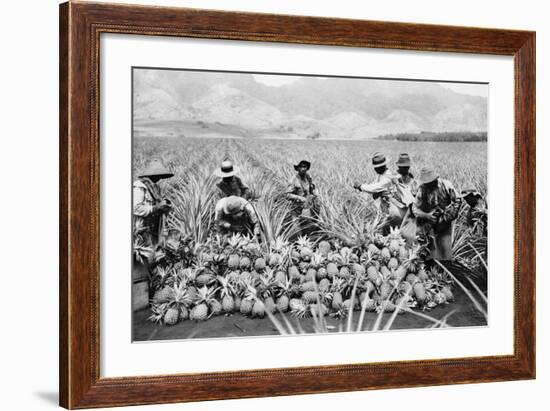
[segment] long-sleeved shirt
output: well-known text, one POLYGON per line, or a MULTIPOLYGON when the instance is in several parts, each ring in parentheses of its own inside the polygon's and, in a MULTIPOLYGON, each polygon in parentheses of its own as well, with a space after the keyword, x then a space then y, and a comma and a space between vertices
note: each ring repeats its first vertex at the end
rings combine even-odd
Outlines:
POLYGON ((404 204, 408 206, 414 202, 419 186, 417 182, 410 173, 407 175, 400 175, 396 182, 396 195, 399 200, 404 204))
POLYGON ((219 200, 216 205, 215 210, 215 224, 218 230, 236 232, 244 232, 248 229, 252 230, 256 235, 259 231, 259 224, 257 216, 251 204, 243 198, 239 198, 241 201, 241 212, 234 214, 226 214, 224 210, 226 202, 230 199, 226 197, 219 200), (230 227, 225 227, 228 223, 230 227))
POLYGON ((155 244, 158 238, 159 220, 159 215, 154 212, 154 206, 160 201, 161 197, 160 188, 150 180, 145 178, 137 179, 133 184, 133 205, 134 227, 140 229, 142 235, 147 243, 151 242, 155 244))
POLYGON ((382 174, 377 174, 375 180, 372 182, 367 184, 363 184, 359 187, 361 191, 368 193, 372 195, 378 208, 384 213, 388 213, 390 203, 399 208, 405 207, 407 205, 399 198, 397 190, 397 176, 391 174, 389 170, 387 170, 382 174))
POLYGON ((218 188, 222 198, 224 197, 235 196, 242 197, 246 199, 250 199, 251 195, 250 189, 246 186, 238 176, 233 176, 231 180, 227 181, 223 179, 216 184, 218 188))
POLYGON ((441 220, 449 222, 457 218, 461 202, 457 191, 449 181, 439 178, 437 185, 433 188, 429 188, 425 185, 420 186, 412 207, 415 214, 429 213, 438 208, 442 213, 441 220))
POLYGON ((310 175, 306 173, 303 179, 297 173, 289 182, 286 191, 286 198, 293 202, 292 212, 297 215, 301 214, 305 204, 304 205, 303 198, 308 199, 308 197, 316 195, 316 189, 314 184, 310 175))

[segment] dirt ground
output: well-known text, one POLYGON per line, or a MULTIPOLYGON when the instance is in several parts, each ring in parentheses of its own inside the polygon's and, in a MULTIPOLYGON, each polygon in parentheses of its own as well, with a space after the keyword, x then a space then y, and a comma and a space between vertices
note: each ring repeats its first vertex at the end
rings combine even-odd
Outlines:
MULTIPOLYGON (((278 335, 278 330, 267 316, 263 319, 249 318, 237 313, 227 316, 221 315, 202 322, 196 322, 187 320, 172 326, 157 324, 147 321, 147 317, 150 315, 149 308, 134 312, 133 322, 134 341, 151 341, 156 340, 218 338, 253 336, 278 335)), ((467 326, 486 326, 487 322, 483 315, 473 307, 472 303, 464 293, 455 288, 455 301, 446 305, 437 307, 430 311, 424 313, 439 320, 447 314, 454 311, 447 319, 448 325, 456 327, 467 326)), ((397 316, 391 328, 392 330, 403 329, 414 329, 430 327, 433 323, 429 320, 411 313, 404 313, 397 316)), ((299 320, 286 313, 287 318, 297 332, 314 333, 314 322, 312 318, 299 320)), ((330 332, 336 332, 347 327, 347 319, 337 319, 327 316, 326 321, 330 332)), ((374 313, 365 313, 364 329, 372 329, 378 314, 374 313)), ((380 328, 387 322, 392 314, 384 314, 380 328)), ((361 311, 355 311, 353 317, 356 324, 361 311)), ((282 322, 281 314, 274 315, 278 320, 282 322)))

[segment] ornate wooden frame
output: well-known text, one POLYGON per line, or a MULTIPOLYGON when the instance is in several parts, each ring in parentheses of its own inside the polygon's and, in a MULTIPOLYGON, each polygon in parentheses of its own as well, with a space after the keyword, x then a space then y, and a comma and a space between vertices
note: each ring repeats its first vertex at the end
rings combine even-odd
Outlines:
POLYGON ((60 5, 60 352, 60 405, 69 408, 82 408, 299 394, 526 379, 535 378, 535 32, 291 16, 225 12, 192 9, 71 2, 60 5), (118 378, 100 378, 99 367, 99 143, 99 61, 100 33, 113 33, 243 40, 432 51, 493 54, 513 56, 515 65, 515 247, 514 355, 503 356, 312 367, 118 378))

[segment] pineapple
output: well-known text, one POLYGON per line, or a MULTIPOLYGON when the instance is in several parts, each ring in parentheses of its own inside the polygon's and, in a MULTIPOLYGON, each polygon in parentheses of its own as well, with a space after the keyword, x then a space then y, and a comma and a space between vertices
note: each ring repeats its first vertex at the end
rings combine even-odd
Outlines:
POLYGON ((196 305, 192 308, 189 319, 196 321, 205 321, 208 315, 208 308, 207 304, 203 303, 201 303, 196 305))
POLYGON ((172 307, 167 310, 164 316, 163 320, 166 325, 174 325, 178 322, 180 313, 180 310, 176 307, 172 307))
POLYGON ((318 281, 320 281, 327 278, 328 274, 327 269, 323 267, 321 267, 317 270, 316 277, 318 281))
POLYGON ((292 280, 299 280, 300 278, 300 272, 297 266, 293 265, 289 267, 288 272, 289 278, 292 280))
POLYGON ((226 313, 232 313, 235 308, 234 297, 235 293, 235 289, 231 282, 229 278, 225 278, 218 275, 218 281, 221 286, 221 295, 222 299, 221 304, 221 310, 226 313))
POLYGON ((283 313, 288 311, 289 307, 289 299, 287 295, 283 294, 277 298, 276 303, 276 307, 278 311, 283 313))
POLYGON ((272 267, 278 266, 279 265, 282 263, 282 256, 279 254, 275 253, 271 253, 269 257, 268 265, 272 267))
POLYGON ((212 302, 218 300, 215 300, 214 296, 218 289, 214 289, 210 287, 204 286, 199 289, 196 298, 194 302, 195 304, 190 313, 190 320, 201 321, 206 320, 208 315, 208 309, 212 302))
POLYGON ((336 310, 336 311, 341 309, 343 305, 343 299, 342 294, 338 291, 334 291, 336 292, 333 292, 331 305, 334 310, 336 310))
POLYGON ((351 268, 354 275, 362 277, 365 273, 365 269, 363 265, 356 263, 354 263, 351 268))
POLYGON ((451 287, 446 286, 442 287, 441 292, 442 293, 445 295, 447 301, 452 301, 454 300, 454 296, 450 288, 451 287))
POLYGON ((209 285, 214 282, 215 278, 216 278, 213 273, 208 270, 206 270, 200 274, 196 276, 195 281, 197 285, 197 286, 202 287, 208 285, 209 285))
POLYGON ((272 297, 266 297, 264 301, 265 311, 270 313, 274 313, 275 312, 277 308, 275 303, 272 297))
POLYGON ((375 244, 371 243, 370 243, 367 248, 367 252, 371 255, 371 258, 373 258, 377 257, 380 253, 381 252, 380 250, 375 244))
POLYGON ((240 256, 237 254, 231 254, 229 257, 228 262, 227 264, 229 269, 236 269, 239 267, 240 261, 240 256))
POLYGON ((394 257, 391 257, 387 265, 388 269, 393 270, 398 269, 396 268, 400 265, 399 264, 398 260, 394 257))
POLYGON ((416 284, 415 283, 420 281, 420 279, 417 275, 413 274, 410 274, 406 276, 406 281, 412 285, 416 284))
POLYGON ((289 308, 290 308, 293 315, 298 318, 303 318, 307 316, 308 314, 308 308, 307 306, 302 300, 298 299, 291 299, 289 303, 289 308))
POLYGON ((377 280, 380 276, 377 269, 374 265, 370 265, 367 269, 367 276, 369 280, 373 282, 373 283, 377 281, 377 280))
POLYGON ((384 262, 385 262, 389 261, 391 257, 391 253, 389 249, 390 248, 385 247, 381 250, 380 255, 380 256, 384 262))
POLYGON ((302 294, 302 298, 305 302, 310 303, 316 302, 319 296, 317 291, 306 291, 302 294))
POLYGON ((328 313, 328 309, 325 305, 321 303, 321 304, 316 303, 309 306, 312 315, 315 316, 323 317, 327 315, 328 313))
POLYGON ((316 285, 315 281, 309 281, 302 283, 299 288, 301 292, 314 291, 316 290, 316 285))
POLYGON ((329 278, 333 278, 339 274, 339 271, 337 265, 334 263, 332 262, 327 265, 327 273, 329 278))
POLYGON ((304 261, 308 261, 311 259, 312 253, 312 243, 307 236, 303 235, 305 236, 300 236, 297 241, 298 250, 300 254, 300 258, 304 261))
POLYGON ((331 284, 329 280, 325 278, 324 278, 319 282, 318 286, 319 290, 320 291, 324 293, 329 291, 331 284))
POLYGON ((169 286, 165 286, 165 287, 155 292, 153 299, 153 304, 158 304, 166 302, 172 298, 173 298, 173 288, 169 286))
POLYGON ((241 314, 248 316, 249 315, 252 313, 253 304, 254 304, 252 300, 250 299, 245 298, 241 300, 240 309, 239 309, 241 314))
POLYGON ((413 286, 413 290, 415 297, 419 303, 425 303, 427 299, 427 295, 426 290, 424 284, 420 282, 416 282, 413 286))
POLYGON ((395 311, 396 307, 394 303, 388 300, 386 300, 381 302, 379 307, 378 308, 378 312, 390 313, 395 311))
POLYGON ((251 261, 249 257, 245 256, 242 256, 239 261, 239 267, 241 270, 245 270, 249 269, 251 265, 251 261))
POLYGON ((262 257, 260 257, 256 259, 254 263, 254 269, 258 272, 259 272, 265 269, 266 265, 265 259, 262 257))
POLYGON ((235 303, 234 298, 230 295, 226 295, 222 297, 221 307, 222 305, 222 311, 226 313, 231 313, 234 311, 235 307, 235 303))
POLYGON ((330 252, 331 252, 331 246, 329 242, 327 241, 321 241, 318 246, 318 249, 322 256, 327 257, 330 252))
POLYGON ((403 280, 407 274, 407 272, 406 268, 402 265, 400 265, 396 270, 392 272, 392 278, 397 281, 399 282, 403 280))
POLYGON ((393 287, 392 286, 388 281, 384 281, 381 285, 379 290, 380 296, 381 299, 384 300, 388 299, 391 296, 393 287))
POLYGON ((257 299, 256 300, 253 305, 252 310, 252 316, 255 317, 263 318, 265 315, 265 311, 266 311, 264 303, 261 300, 257 299))
POLYGON ((314 268, 309 268, 306 272, 306 277, 307 281, 314 281, 316 278, 317 274, 317 270, 314 268))
POLYGON ((345 279, 347 280, 351 278, 351 276, 349 268, 346 266, 342 266, 340 269, 338 276, 341 278, 345 279))
POLYGON ((212 300, 209 307, 210 309, 211 315, 214 316, 221 314, 223 309, 222 304, 217 300, 212 300))
POLYGON ((417 274, 418 280, 422 281, 426 281, 429 280, 429 276, 427 272, 424 268, 421 268, 418 272, 417 274))

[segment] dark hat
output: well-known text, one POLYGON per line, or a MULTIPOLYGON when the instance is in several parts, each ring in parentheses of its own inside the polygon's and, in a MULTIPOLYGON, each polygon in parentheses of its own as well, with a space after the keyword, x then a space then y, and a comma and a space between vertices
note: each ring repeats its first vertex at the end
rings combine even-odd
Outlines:
POLYGON ((387 164, 387 163, 385 155, 379 152, 374 153, 374 154, 372 158, 372 164, 373 168, 377 168, 388 165, 387 164))
POLYGON ((460 198, 465 198, 471 195, 472 196, 476 197, 476 196, 481 198, 481 194, 473 187, 469 187, 467 188, 462 190, 461 193, 460 198))
POLYGON ((297 170, 299 170, 297 169, 304 166, 309 170, 311 166, 311 164, 310 162, 306 160, 302 160, 296 165, 294 165, 294 169, 297 170))
POLYGON ((174 176, 172 172, 164 166, 160 160, 156 159, 151 161, 146 169, 142 173, 137 176, 140 177, 151 177, 156 176, 162 179, 167 178, 174 176))
POLYGON ((218 173, 220 177, 230 177, 234 176, 236 171, 231 160, 224 160, 221 165, 221 167, 218 173))
POLYGON ((409 155, 406 153, 401 153, 396 163, 397 166, 400 167, 410 167, 411 163, 411 161, 409 155))
POLYGON ((438 178, 439 177, 437 173, 429 167, 425 167, 421 169, 419 179, 420 184, 427 184, 432 182, 438 178))

